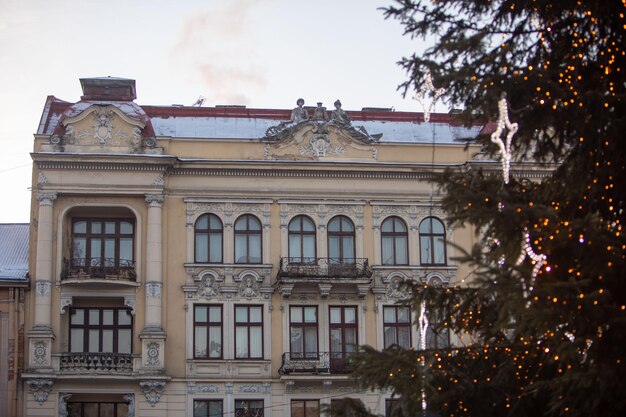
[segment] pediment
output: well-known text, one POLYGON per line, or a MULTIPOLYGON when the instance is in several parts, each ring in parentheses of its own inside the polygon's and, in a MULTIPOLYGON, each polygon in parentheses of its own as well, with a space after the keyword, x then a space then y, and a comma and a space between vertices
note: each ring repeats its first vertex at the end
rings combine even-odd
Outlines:
POLYGON ((332 120, 307 120, 296 123, 292 122, 281 123, 268 129, 263 139, 266 143, 265 154, 265 159, 330 160, 376 159, 378 151, 375 145, 378 143, 378 138, 369 134, 365 129, 347 124, 338 123, 332 120))
POLYGON ((118 106, 112 105, 92 104, 79 113, 70 117, 67 117, 60 121, 61 133, 51 136, 50 143, 55 151, 79 153, 145 153, 147 147, 154 149, 156 142, 153 137, 144 137, 144 131, 147 125, 144 121, 134 118, 125 113, 118 106))

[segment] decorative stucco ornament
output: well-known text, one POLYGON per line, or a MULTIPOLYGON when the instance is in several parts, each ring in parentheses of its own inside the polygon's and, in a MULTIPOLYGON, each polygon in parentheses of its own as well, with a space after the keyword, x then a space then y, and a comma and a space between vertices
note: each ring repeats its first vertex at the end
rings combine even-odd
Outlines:
POLYGON ((164 391, 166 383, 163 381, 153 380, 149 380, 140 382, 140 388, 146 399, 150 404, 153 408, 160 400, 161 396, 164 391))
POLYGON ((111 120, 113 116, 113 112, 111 109, 104 108, 94 111, 94 114, 95 121, 93 126, 94 130, 94 138, 98 139, 101 145, 104 145, 108 139, 111 139, 113 126, 111 120))
POLYGON ((427 124, 430 120, 430 114, 433 110, 436 103, 445 92, 445 88, 440 88, 436 89, 433 84, 431 72, 427 69, 425 73, 425 81, 419 89, 414 98, 422 107, 423 111, 423 118, 427 124))
POLYGON ((512 139, 519 127, 517 123, 511 123, 508 116, 508 107, 506 99, 506 94, 503 93, 501 98, 498 103, 499 116, 498 119, 496 129, 491 136, 491 142, 499 145, 502 162, 503 177, 505 184, 509 183, 510 164, 512 155, 511 148, 512 139), (506 127, 507 133, 504 141, 501 136, 506 127))
POLYGON ((32 379, 26 381, 31 393, 36 401, 41 405, 47 400, 48 396, 52 389, 54 382, 53 380, 45 379, 32 379))

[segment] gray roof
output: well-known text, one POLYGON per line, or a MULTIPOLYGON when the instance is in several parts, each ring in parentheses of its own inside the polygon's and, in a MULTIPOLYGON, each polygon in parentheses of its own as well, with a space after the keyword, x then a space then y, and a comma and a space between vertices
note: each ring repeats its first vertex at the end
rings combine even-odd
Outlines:
POLYGON ((0 281, 28 280, 28 265, 29 243, 29 223, 11 223, 9 224, 0 224, 0 281))

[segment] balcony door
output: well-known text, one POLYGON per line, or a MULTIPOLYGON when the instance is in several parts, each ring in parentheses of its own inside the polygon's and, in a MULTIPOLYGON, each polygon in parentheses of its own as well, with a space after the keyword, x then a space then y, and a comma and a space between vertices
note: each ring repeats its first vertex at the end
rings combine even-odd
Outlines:
POLYGON ((330 365, 332 373, 344 373, 349 372, 348 365, 348 360, 349 356, 357 351, 358 344, 357 331, 357 306, 330 306, 329 311, 330 347, 330 353, 331 361, 330 365))

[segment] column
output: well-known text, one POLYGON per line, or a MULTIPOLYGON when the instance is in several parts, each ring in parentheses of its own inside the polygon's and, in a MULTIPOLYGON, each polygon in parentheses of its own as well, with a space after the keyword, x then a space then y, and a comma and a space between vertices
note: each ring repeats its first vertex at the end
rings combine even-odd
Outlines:
POLYGON ((148 204, 147 222, 146 245, 145 300, 145 325, 140 337, 142 341, 142 368, 146 371, 159 371, 165 367, 164 361, 165 357, 164 346, 166 335, 162 328, 162 214, 163 194, 146 194, 145 199, 148 204))
POLYGON ((51 369, 51 351, 54 334, 51 327, 51 306, 53 266, 52 262, 53 246, 53 202, 57 197, 57 193, 39 192, 35 195, 39 203, 39 207, 37 223, 36 261, 35 268, 35 300, 34 327, 28 332, 29 342, 29 368, 38 368, 51 369))

